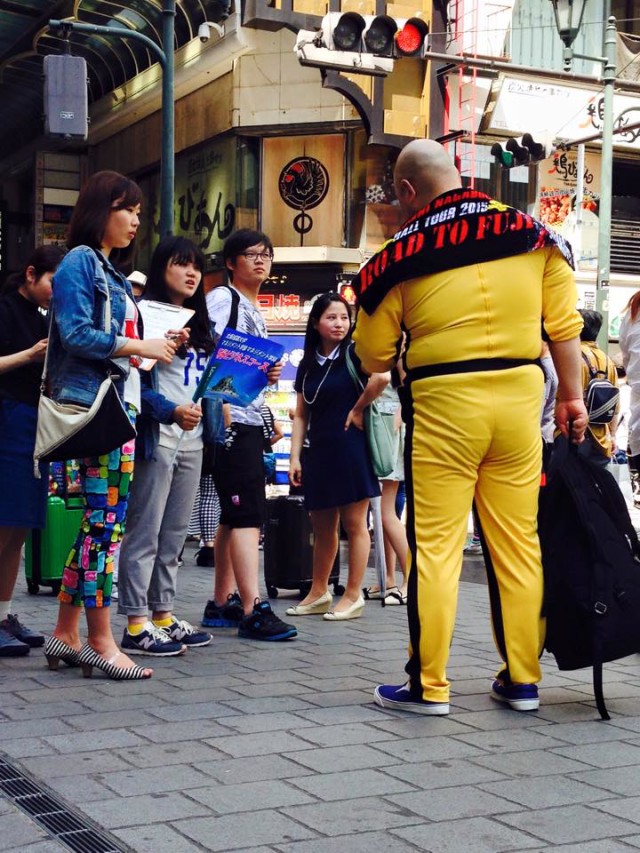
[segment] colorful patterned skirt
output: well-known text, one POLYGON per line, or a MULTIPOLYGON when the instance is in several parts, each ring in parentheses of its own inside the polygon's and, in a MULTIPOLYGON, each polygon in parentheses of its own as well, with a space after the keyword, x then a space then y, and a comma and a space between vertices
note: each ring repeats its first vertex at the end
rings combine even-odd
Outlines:
MULTIPOLYGON (((113 577, 114 558, 124 535, 130 485, 133 476, 135 439, 120 448, 115 449, 107 455, 83 459, 80 467, 80 479, 85 508, 78 535, 66 561, 62 578, 59 600, 64 603, 89 608, 110 606, 113 577)), ((130 418, 135 421, 135 410, 129 409, 130 418)))

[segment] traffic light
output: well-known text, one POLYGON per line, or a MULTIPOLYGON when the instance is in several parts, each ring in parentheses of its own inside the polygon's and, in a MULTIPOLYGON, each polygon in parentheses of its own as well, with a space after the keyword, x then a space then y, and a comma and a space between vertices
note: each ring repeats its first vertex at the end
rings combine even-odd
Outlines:
POLYGON ((294 49, 301 64, 381 76, 388 74, 393 68, 393 60, 402 57, 414 57, 423 58, 428 48, 427 39, 429 28, 427 22, 420 18, 396 19, 386 15, 364 16, 356 12, 330 13, 324 16, 319 32, 299 31, 294 49))
POLYGON ((496 142, 489 151, 494 157, 499 165, 506 169, 526 165, 535 164, 549 157, 553 152, 553 145, 546 141, 536 141, 529 132, 520 137, 508 139, 504 145, 496 142))

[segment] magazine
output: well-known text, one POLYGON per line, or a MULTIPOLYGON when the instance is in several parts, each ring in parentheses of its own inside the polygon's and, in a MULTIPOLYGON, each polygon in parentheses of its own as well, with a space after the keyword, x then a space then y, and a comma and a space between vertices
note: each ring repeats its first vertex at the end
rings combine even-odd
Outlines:
POLYGON ((267 373, 281 358, 285 348, 280 344, 265 338, 256 337, 234 329, 226 328, 220 338, 216 349, 210 359, 200 384, 198 396, 217 398, 235 405, 244 407, 250 404, 266 386, 268 381, 267 373))

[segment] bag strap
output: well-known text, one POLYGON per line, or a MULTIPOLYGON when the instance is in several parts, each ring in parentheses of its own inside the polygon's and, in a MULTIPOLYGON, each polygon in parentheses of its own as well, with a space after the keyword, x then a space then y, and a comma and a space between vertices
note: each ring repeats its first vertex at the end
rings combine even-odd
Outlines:
POLYGON ((345 350, 345 362, 350 375, 356 385, 357 388, 360 393, 364 391, 365 385, 362 381, 359 375, 350 353, 351 343, 345 350))

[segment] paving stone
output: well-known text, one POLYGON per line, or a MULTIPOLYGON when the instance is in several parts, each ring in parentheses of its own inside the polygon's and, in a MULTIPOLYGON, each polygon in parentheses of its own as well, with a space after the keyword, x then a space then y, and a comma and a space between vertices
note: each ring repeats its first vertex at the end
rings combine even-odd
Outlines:
POLYGON ((617 721, 608 722, 602 721, 589 721, 586 717, 579 726, 574 723, 559 723, 553 726, 551 730, 546 726, 536 731, 546 735, 550 735, 559 740, 572 744, 585 744, 590 743, 601 744, 607 741, 624 740, 629 740, 631 736, 629 730, 617 721))
POLYGON ((389 733, 378 729, 367 723, 352 723, 343 725, 327 726, 317 726, 309 720, 301 722, 308 727, 297 730, 292 727, 293 733, 307 742, 321 746, 344 745, 384 741, 389 742, 389 733))
POLYGON ((395 804, 432 821, 442 821, 481 816, 487 816, 521 810, 521 806, 506 799, 492 794, 470 785, 461 785, 453 789, 434 789, 389 796, 388 799, 395 804))
POLYGON ((13 851, 20 851, 23 845, 26 845, 49 840, 49 836, 34 822, 17 810, 13 809, 7 813, 0 816, 0 850, 13 851))
POLYGON ((477 762, 464 759, 450 759, 438 761, 391 766, 384 769, 386 773, 423 789, 449 788, 460 785, 504 780, 506 773, 497 771, 481 766, 477 762))
POLYGON ((220 720, 229 716, 237 716, 238 712, 219 702, 202 702, 196 691, 193 695, 193 701, 189 701, 187 696, 178 704, 166 704, 148 709, 153 722, 157 722, 157 718, 173 722, 191 720, 220 720))
POLYGON ((69 808, 73 811, 76 805, 112 798, 113 792, 89 775, 83 776, 70 776, 52 777, 47 780, 46 787, 51 790, 59 797, 66 801, 69 808))
POLYGON ((620 797, 615 799, 601 800, 593 805, 600 810, 609 814, 624 818, 635 823, 640 823, 640 797, 620 797))
POLYGON ((149 725, 139 728, 134 724, 130 730, 136 734, 153 742, 160 743, 195 740, 228 735, 230 731, 213 720, 188 720, 176 722, 166 722, 162 724, 149 725))
POLYGON ((46 729, 46 733, 50 735, 68 733, 73 734, 73 730, 67 722, 59 719, 48 719, 45 725, 41 720, 36 719, 33 719, 22 722, 3 722, 0 728, 0 749, 4 742, 9 742, 19 738, 38 737, 43 734, 43 729, 46 729))
POLYGON ((106 749, 113 749, 137 746, 144 743, 143 739, 128 731, 121 729, 116 730, 104 730, 43 737, 42 740, 51 744, 60 754, 76 753, 106 749))
POLYGON ((302 841, 289 844, 278 844, 273 848, 280 853, 371 853, 375 851, 381 853, 415 853, 415 845, 407 843, 384 832, 362 832, 357 835, 349 834, 326 839, 315 839, 311 841, 302 841))
POLYGON ((19 847, 20 853, 59 853, 63 850, 68 850, 68 848, 64 847, 52 838, 48 838, 48 839, 19 847))
POLYGON ((110 751, 97 752, 83 753, 78 755, 42 757, 29 758, 21 761, 25 768, 39 779, 47 780, 54 777, 73 776, 81 777, 86 774, 110 773, 128 769, 128 765, 110 751))
POLYGON ((600 744, 584 744, 576 746, 557 748, 553 750, 554 754, 577 760, 596 767, 619 767, 627 765, 638 765, 640 761, 640 746, 634 746, 629 743, 616 742, 607 742, 606 750, 600 744))
POLYGON ((273 754, 292 753, 298 750, 308 750, 309 743, 287 732, 281 731, 274 731, 267 733, 260 733, 220 737, 205 742, 235 758, 273 754))
POLYGON ((84 812, 109 830, 125 827, 144 827, 148 824, 170 822, 183 818, 207 815, 211 813, 203 804, 196 802, 177 791, 168 792, 160 788, 152 794, 136 796, 122 796, 98 802, 86 803, 83 807, 84 812))
POLYGON ((632 765, 617 767, 601 770, 593 770, 571 774, 571 778, 602 790, 631 797, 640 796, 640 773, 637 767, 632 765))
POLYGON ((578 805, 572 805, 518 813, 501 815, 501 821, 508 825, 529 833, 549 843, 559 844, 619 837, 637 832, 638 825, 606 814, 599 809, 578 805))
POLYGON ((148 743, 143 746, 114 751, 119 756, 129 764, 137 768, 165 767, 170 768, 175 764, 189 764, 193 762, 214 760, 228 757, 200 740, 185 742, 172 742, 165 744, 148 743))
POLYGON ((145 794, 159 794, 164 792, 179 791, 207 783, 207 777, 189 765, 173 763, 167 773, 161 773, 155 768, 129 768, 125 771, 98 775, 98 781, 110 788, 122 797, 127 797, 145 794))
POLYGON ((11 741, 3 741, 1 745, 1 749, 7 756, 18 759, 29 757, 55 754, 56 751, 52 745, 38 738, 29 737, 27 738, 21 738, 11 741))
MULTIPOLYGON (((139 708, 127 708, 101 712, 94 711, 73 716, 68 719, 69 724, 75 729, 85 732, 95 732, 101 730, 124 728, 123 712, 128 711, 136 712, 127 715, 126 720, 127 727, 132 726, 141 727, 147 725, 157 724, 158 718, 139 708)), ((149 706, 149 700, 146 695, 142 697, 135 697, 139 699, 143 698, 145 707, 149 706)))
POLYGON ((85 709, 81 703, 72 701, 48 702, 42 705, 36 704, 23 703, 3 707, 4 714, 7 719, 16 721, 37 720, 42 720, 53 717, 72 717, 84 713, 85 709))
POLYGON ((303 750, 288 753, 287 757, 318 772, 336 772, 336 771, 386 766, 398 763, 398 759, 390 755, 384 755, 368 745, 357 744, 350 745, 303 750))
POLYGON ((538 809, 556 806, 583 803, 601 802, 608 796, 614 798, 614 794, 565 776, 546 776, 542 777, 529 777, 525 779, 510 779, 506 781, 481 783, 478 787, 531 809, 538 809))
POLYGON ((221 722, 224 726, 243 734, 249 734, 282 730, 288 729, 292 730, 305 728, 312 729, 316 728, 314 723, 293 713, 282 712, 280 713, 246 714, 236 714, 232 717, 227 717, 221 722))
POLYGON ((499 750, 505 754, 527 750, 542 750, 562 746, 564 742, 562 739, 555 737, 556 727, 549 726, 544 729, 533 730, 532 728, 525 728, 517 730, 510 730, 507 737, 502 737, 500 731, 466 733, 462 733, 456 736, 455 740, 492 752, 499 750))
POLYGON ((362 770, 345 771, 320 775, 308 776, 292 779, 290 783, 324 801, 344 801, 358 798, 376 796, 386 796, 390 794, 408 792, 414 790, 413 786, 407 784, 376 769, 364 769, 362 770))
POLYGON ((502 851, 517 851, 535 849, 540 850, 540 840, 486 818, 480 817, 441 823, 423 823, 417 826, 393 829, 391 835, 405 839, 414 844, 418 850, 441 853, 502 853, 502 851))
POLYGON ((586 764, 552 753, 541 753, 532 751, 510 753, 508 763, 501 754, 476 756, 473 761, 486 767, 495 769, 511 776, 541 776, 570 773, 587 769, 586 764))
POLYGON ((193 766, 204 773, 225 784, 229 784, 276 779, 287 779, 307 775, 311 772, 309 769, 278 755, 269 755, 246 759, 230 759, 211 762, 196 762, 193 766))
POLYGON ((121 840, 137 853, 159 853, 159 851, 171 851, 171 853, 202 853, 203 847, 187 839, 180 833, 169 826, 160 824, 151 824, 147 826, 141 826, 131 829, 119 829, 113 830, 113 835, 121 840))
POLYGON ((369 797, 350 800, 348 808, 342 808, 331 802, 285 808, 280 811, 325 835, 342 835, 346 833, 358 834, 362 832, 386 829, 420 822, 421 818, 402 807, 389 802, 381 797, 369 797))
POLYGON ((228 814, 249 812, 255 809, 255 805, 259 803, 260 809, 278 809, 284 806, 290 806, 311 803, 315 800, 293 785, 293 779, 290 784, 277 780, 259 781, 232 785, 219 785, 200 788, 190 788, 189 796, 221 815, 228 814))
POLYGON ((561 853, 629 853, 629 845, 633 845, 633 840, 629 836, 625 836, 624 841, 620 842, 610 839, 596 841, 577 844, 562 845, 559 849, 557 845, 547 846, 539 848, 540 853, 548 853, 548 851, 561 849, 561 853))
POLYGON ((196 818, 174 822, 174 827, 183 834, 203 845, 206 850, 215 851, 230 851, 265 844, 267 845, 315 837, 315 832, 275 811, 263 810, 245 814, 240 821, 236 815, 208 818, 196 818))

